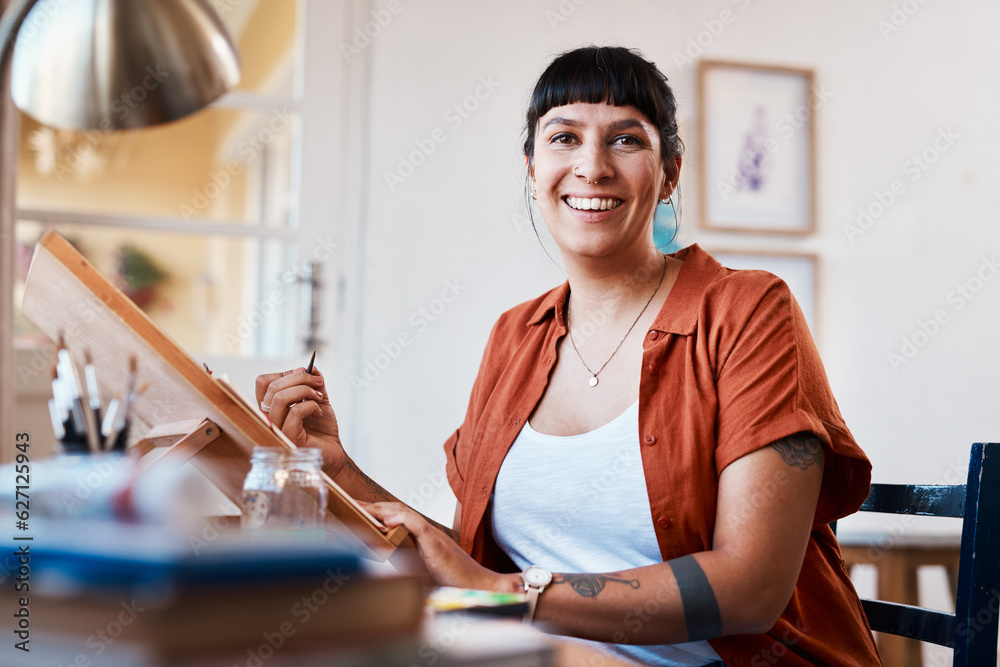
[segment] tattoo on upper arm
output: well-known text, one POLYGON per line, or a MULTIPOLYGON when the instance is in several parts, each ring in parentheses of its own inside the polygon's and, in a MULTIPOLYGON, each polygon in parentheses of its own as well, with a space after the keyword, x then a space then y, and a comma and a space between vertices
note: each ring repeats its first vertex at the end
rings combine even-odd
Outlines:
POLYGON ((396 500, 396 498, 357 467, 355 463, 349 458, 347 458, 347 464, 351 470, 357 474, 362 480, 366 489, 372 496, 380 501, 387 501, 391 502, 396 500))
POLYGON ((721 612, 713 589, 700 565, 692 554, 668 561, 673 572, 681 597, 689 641, 698 641, 717 637, 722 634, 721 612))
POLYGON ((567 583, 582 597, 595 597, 604 589, 607 583, 612 582, 623 583, 634 589, 640 588, 640 582, 636 579, 623 579, 616 573, 596 574, 586 573, 584 574, 553 574, 552 585, 567 583))
POLYGON ((805 470, 816 464, 822 466, 823 462, 822 449, 822 441, 810 433, 798 433, 775 441, 770 446, 778 452, 786 464, 805 470))

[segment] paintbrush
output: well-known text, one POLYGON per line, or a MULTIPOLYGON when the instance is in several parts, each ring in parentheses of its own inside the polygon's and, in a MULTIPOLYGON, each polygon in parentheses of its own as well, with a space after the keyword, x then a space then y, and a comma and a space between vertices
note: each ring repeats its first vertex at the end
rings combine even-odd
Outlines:
POLYGON ((48 404, 53 429, 55 437, 60 446, 65 448, 65 431, 62 424, 62 420, 55 399, 49 399, 48 404))
MULTIPOLYGON (((129 416, 125 412, 125 404, 117 394, 109 403, 104 419, 102 427, 103 444, 101 448, 119 452, 124 450, 127 443, 127 431, 130 423, 129 416)), ((148 382, 143 382, 134 393, 131 400, 124 399, 130 404, 143 394, 149 386, 148 382)))
POLYGON ((111 451, 120 452, 125 451, 130 425, 130 414, 132 406, 136 397, 137 365, 137 359, 134 355, 129 358, 129 376, 125 394, 119 408, 120 415, 116 418, 115 422, 117 433, 111 443, 111 451))
POLYGON ((96 435, 89 430, 82 402, 82 389, 73 359, 70 352, 65 346, 64 335, 60 332, 58 343, 57 364, 57 372, 59 383, 62 389, 63 405, 67 407, 72 425, 72 431, 65 429, 68 436, 72 433, 74 437, 68 437, 66 441, 73 444, 75 450, 79 444, 79 452, 90 452, 92 447, 96 447, 96 435))
POLYGON ((100 437, 100 431, 102 423, 101 412, 102 404, 99 385, 97 380, 95 367, 89 350, 85 350, 84 355, 85 363, 84 372, 89 405, 92 420, 88 420, 88 433, 94 433, 96 437, 93 446, 97 449, 101 449, 103 444, 100 437))
POLYGON ((116 425, 117 417, 121 404, 119 396, 115 395, 110 401, 105 414, 101 429, 102 439, 102 450, 109 448, 117 435, 116 425))
POLYGON ((52 373, 52 380, 51 384, 52 388, 53 398, 49 400, 48 404, 54 432, 56 438, 64 451, 67 446, 67 427, 71 427, 71 422, 67 411, 64 406, 62 395, 62 386, 58 377, 57 369, 53 366, 52 373))
POLYGON ((316 350, 314 350, 308 365, 306 369, 306 373, 312 374, 314 366, 316 355, 316 350))

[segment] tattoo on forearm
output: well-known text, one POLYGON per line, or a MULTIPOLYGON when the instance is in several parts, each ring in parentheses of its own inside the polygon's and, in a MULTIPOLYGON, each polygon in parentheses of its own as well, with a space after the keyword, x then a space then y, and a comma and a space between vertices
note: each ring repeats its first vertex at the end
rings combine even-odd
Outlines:
POLYGON ((693 555, 689 555, 668 561, 674 575, 680 594, 684 612, 688 636, 688 641, 699 641, 717 637, 722 634, 721 612, 712 587, 700 565, 693 555))
POLYGON ((769 446, 779 453, 786 464, 805 470, 816 464, 822 466, 823 461, 822 454, 822 442, 815 436, 809 433, 800 433, 777 440, 769 446))
POLYGON ((638 580, 621 578, 618 573, 598 574, 553 574, 552 585, 567 583, 582 597, 595 597, 602 591, 609 582, 623 583, 636 590, 641 586, 638 580))
MULTIPOLYGON (((368 476, 349 458, 347 458, 347 464, 350 470, 354 472, 363 482, 366 490, 370 495, 371 502, 397 502, 398 500, 383 487, 368 476)), ((459 543, 460 539, 458 532, 439 523, 425 516, 429 523, 446 533, 454 542, 459 543)))
POLYGON ((380 485, 373 480, 357 467, 355 463, 349 458, 347 458, 347 464, 350 469, 360 477, 364 484, 367 491, 376 502, 381 501, 396 501, 397 499, 380 485))
POLYGON ((455 543, 460 543, 460 536, 459 532, 451 528, 449 528, 430 518, 425 516, 428 522, 435 527, 441 530, 452 539, 455 543))

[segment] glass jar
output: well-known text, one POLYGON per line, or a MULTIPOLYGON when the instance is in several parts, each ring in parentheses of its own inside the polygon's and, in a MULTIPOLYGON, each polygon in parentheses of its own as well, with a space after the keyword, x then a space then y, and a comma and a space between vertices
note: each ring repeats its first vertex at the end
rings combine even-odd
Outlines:
POLYGON ((282 528, 298 530, 322 529, 327 508, 327 497, 328 491, 322 476, 322 454, 318 448, 299 448, 283 453, 281 469, 274 475, 278 490, 274 506, 274 514, 282 528))
POLYGON ((274 510, 276 497, 278 493, 278 474, 281 469, 284 450, 280 448, 255 447, 251 459, 251 469, 244 481, 241 507, 242 513, 241 526, 245 529, 256 529, 276 527, 277 523, 274 510))

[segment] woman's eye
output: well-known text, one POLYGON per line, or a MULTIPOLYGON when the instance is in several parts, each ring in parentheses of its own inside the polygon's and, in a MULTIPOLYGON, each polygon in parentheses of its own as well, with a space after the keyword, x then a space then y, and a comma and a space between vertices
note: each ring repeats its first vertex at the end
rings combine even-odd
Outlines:
POLYGON ((572 135, 566 134, 557 134, 551 138, 550 142, 554 144, 567 144, 571 143, 573 139, 572 135))
POLYGON ((624 135, 622 136, 616 137, 613 143, 617 145, 632 147, 641 147, 645 145, 636 137, 631 135, 624 135))

